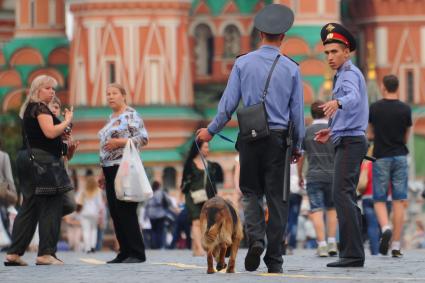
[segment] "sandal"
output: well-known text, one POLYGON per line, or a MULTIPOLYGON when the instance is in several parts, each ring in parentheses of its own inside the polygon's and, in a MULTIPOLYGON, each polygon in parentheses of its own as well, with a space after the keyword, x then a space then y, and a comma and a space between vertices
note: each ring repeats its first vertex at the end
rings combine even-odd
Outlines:
POLYGON ((62 265, 65 264, 61 261, 57 259, 53 256, 49 255, 45 255, 37 257, 36 261, 36 265, 62 265))
POLYGON ((28 266, 28 264, 19 257, 14 258, 16 259, 11 260, 7 259, 7 257, 6 256, 6 261, 4 261, 4 265, 7 266, 28 266))

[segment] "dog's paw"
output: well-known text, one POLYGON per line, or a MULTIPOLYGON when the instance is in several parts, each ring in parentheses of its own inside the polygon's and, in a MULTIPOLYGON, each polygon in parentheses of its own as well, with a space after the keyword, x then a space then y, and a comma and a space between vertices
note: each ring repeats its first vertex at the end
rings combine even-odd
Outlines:
POLYGON ((226 268, 227 267, 226 263, 220 264, 222 263, 217 263, 216 267, 217 271, 219 271, 226 268))
POLYGON ((227 268, 226 273, 235 273, 235 269, 233 268, 227 268))
POLYGON ((207 269, 207 274, 211 274, 215 273, 215 270, 213 269, 207 269))

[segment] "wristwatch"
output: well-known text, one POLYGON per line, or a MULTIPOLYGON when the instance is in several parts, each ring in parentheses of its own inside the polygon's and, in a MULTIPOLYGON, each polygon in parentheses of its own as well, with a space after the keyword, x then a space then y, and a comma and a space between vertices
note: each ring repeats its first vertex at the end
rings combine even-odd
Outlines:
POLYGON ((337 99, 336 100, 337 104, 339 109, 342 109, 342 105, 340 101, 337 99))

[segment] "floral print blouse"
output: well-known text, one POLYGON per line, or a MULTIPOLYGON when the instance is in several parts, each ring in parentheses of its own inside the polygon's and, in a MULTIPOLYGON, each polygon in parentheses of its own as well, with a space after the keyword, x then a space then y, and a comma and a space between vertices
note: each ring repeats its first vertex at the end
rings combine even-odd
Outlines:
POLYGON ((105 145, 108 140, 112 138, 131 138, 138 149, 140 151, 142 147, 148 143, 148 135, 142 119, 135 109, 128 106, 127 107, 124 112, 117 117, 112 117, 112 113, 107 123, 98 133, 100 140, 100 166, 105 167, 119 165, 123 155, 124 147, 117 148, 111 151, 105 151, 105 145))

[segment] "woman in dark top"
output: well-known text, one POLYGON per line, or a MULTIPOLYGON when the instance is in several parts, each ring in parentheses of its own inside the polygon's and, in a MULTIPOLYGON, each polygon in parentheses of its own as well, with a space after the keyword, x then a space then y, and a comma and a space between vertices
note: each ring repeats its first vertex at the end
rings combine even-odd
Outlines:
MULTIPOLYGON (((201 244, 200 213, 203 205, 207 199, 213 197, 213 192, 216 192, 215 177, 217 169, 214 163, 207 161, 207 166, 211 179, 211 184, 207 178, 202 160, 194 141, 190 150, 184 165, 182 180, 182 191, 185 196, 185 203, 188 210, 189 217, 192 222, 192 228, 191 232, 192 242, 192 251, 194 256, 203 256, 204 254, 201 244), (203 195, 203 197, 199 197, 199 195, 203 195), (196 194, 198 195, 198 199, 197 199, 196 194)), ((209 152, 208 142, 198 142, 198 146, 202 154, 206 158, 209 152)))
MULTIPOLYGON (((12 234, 12 243, 7 253, 4 264, 8 266, 23 266, 28 265, 21 258, 31 241, 38 223, 39 226, 39 247, 36 265, 64 264, 55 255, 57 243, 59 238, 62 209, 63 195, 35 195, 35 185, 28 174, 31 170, 28 150, 24 149, 18 152, 17 161, 17 171, 20 182, 20 189, 23 195, 23 202, 14 223, 12 234)), ((54 96, 57 83, 55 79, 46 75, 42 75, 35 78, 31 85, 27 98, 21 108, 20 115, 23 121, 23 138, 25 146, 25 133, 28 138, 28 142, 37 160, 48 162, 58 161, 63 162, 62 155, 66 154, 67 147, 63 142, 61 137, 65 129, 71 122, 73 115, 72 110, 65 109, 64 118, 62 122, 49 110, 48 105, 54 96)))

